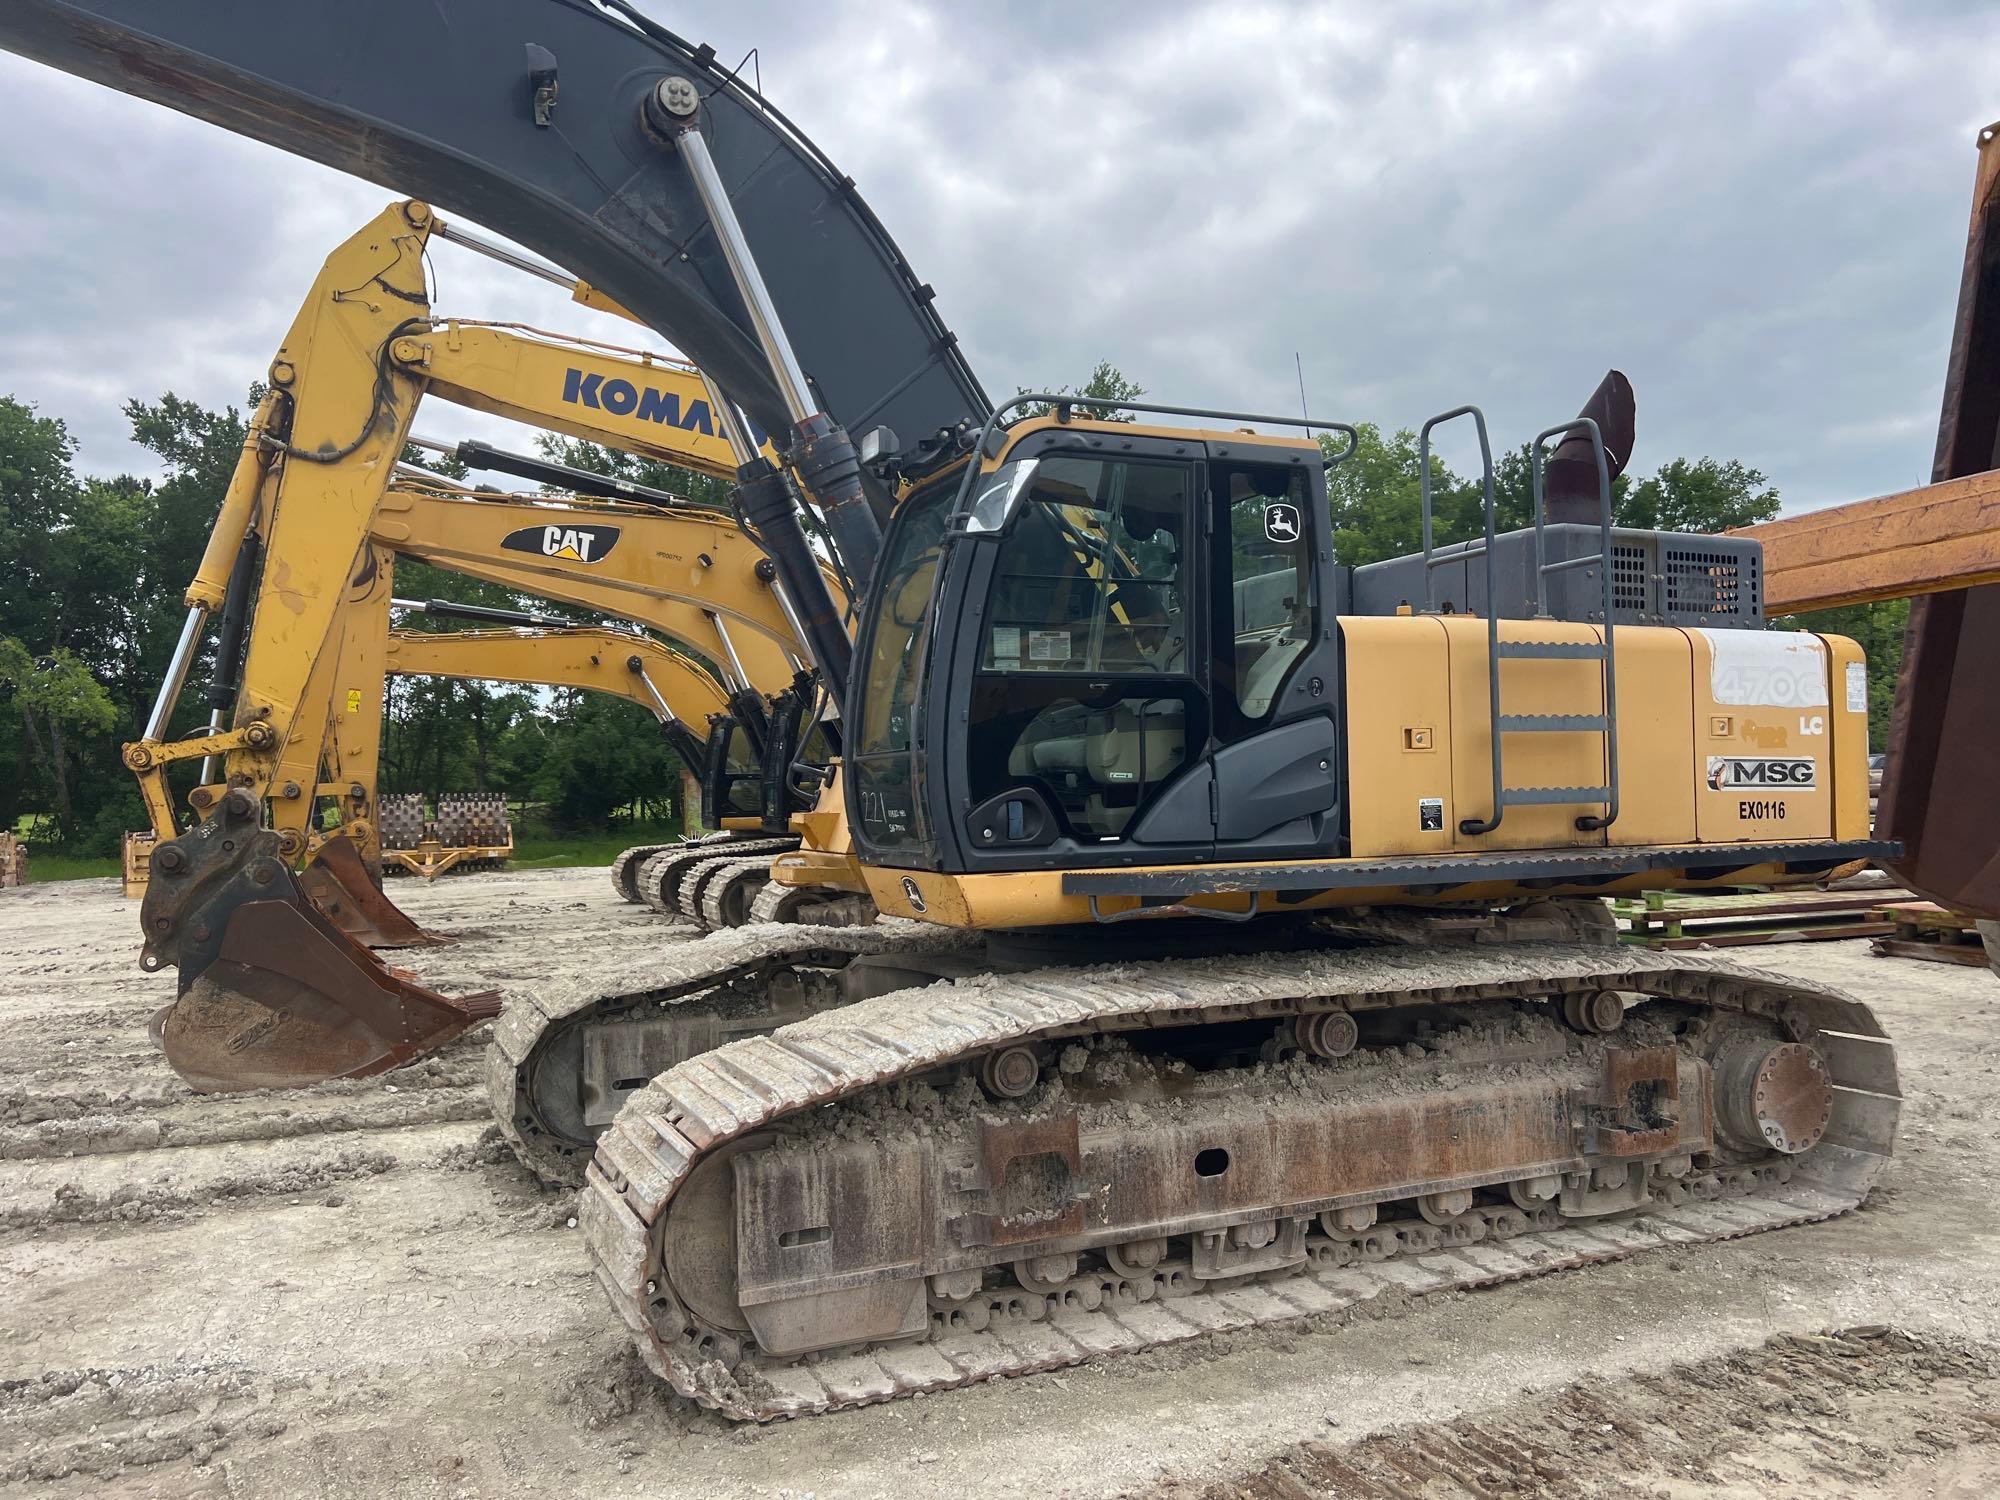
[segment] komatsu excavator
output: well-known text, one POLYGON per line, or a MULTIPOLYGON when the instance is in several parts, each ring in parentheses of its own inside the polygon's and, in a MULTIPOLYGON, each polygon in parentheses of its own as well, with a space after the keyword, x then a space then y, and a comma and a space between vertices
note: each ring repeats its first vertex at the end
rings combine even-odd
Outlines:
MULTIPOLYGON (((842 706, 841 765, 799 852, 846 862, 891 922, 858 929, 749 927, 659 953, 580 958, 575 980, 511 999, 487 1062, 502 1120, 531 1164, 585 1179, 579 1218, 600 1281, 647 1363, 684 1395, 743 1420, 823 1411, 1257 1325, 1825 1218, 1857 1205, 1890 1159, 1900 1101, 1894 1052, 1868 1007, 1832 990, 1705 956, 1603 942, 1604 893, 1805 882, 1874 858, 1937 899, 1996 913, 1996 806, 1934 798, 1930 769, 1991 786, 2000 606, 1992 586, 1922 601, 1877 837, 1867 827, 1866 664, 1847 640, 1765 629, 1755 542, 1614 529, 1609 487, 1629 445, 1629 390, 1618 381, 1534 438, 1535 526, 1497 534, 1488 461, 1482 539, 1436 547, 1408 558, 1350 570, 1333 555, 1324 476, 1353 438, 1340 423, 1122 403, 1141 423, 1087 421, 1061 396, 988 402, 921 284, 844 175, 745 81, 623 0, 353 0, 335 9, 116 0, 20 0, 0 14, 0 44, 464 212, 580 276, 667 337, 774 439, 737 473, 738 504, 796 608, 819 687, 842 706), (852 642, 800 520, 802 498, 856 593, 852 642)), ((255 798, 231 795, 189 833, 153 952, 199 984, 245 984, 273 954, 228 939, 290 881, 255 798)), ((395 455, 415 392, 405 369, 378 355, 373 382, 284 412, 286 453, 395 455)), ((1998 426, 1987 372, 1951 383, 1938 477, 1992 464, 1998 426)), ((391 348, 401 297, 320 310, 359 350, 391 348)), ((1985 238, 1961 314, 1990 320, 1985 238)), ((383 249, 380 275, 414 294, 414 261, 383 249)), ((300 629, 324 629, 328 613, 302 592, 300 629)))

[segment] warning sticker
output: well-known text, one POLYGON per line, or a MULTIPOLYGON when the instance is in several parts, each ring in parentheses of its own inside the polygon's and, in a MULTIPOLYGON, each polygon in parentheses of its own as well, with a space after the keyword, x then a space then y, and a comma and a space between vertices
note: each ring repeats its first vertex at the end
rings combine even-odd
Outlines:
POLYGON ((1868 707, 1867 676, 1865 663, 1858 661, 1846 663, 1845 674, 1847 712, 1864 713, 1868 707))
POLYGON ((1421 798, 1419 802, 1419 820, 1420 832, 1442 831, 1444 825, 1443 812, 1443 800, 1439 798, 1421 798))
POLYGON ((362 695, 359 689, 349 689, 346 696, 346 711, 351 714, 360 712, 362 695))
POLYGON ((1037 662, 1067 662, 1071 656, 1071 632, 1067 630, 1031 630, 1029 634, 1029 660, 1037 662))
POLYGON ((995 627, 992 636, 992 653, 995 659, 1019 660, 1020 652, 1020 627, 995 627))

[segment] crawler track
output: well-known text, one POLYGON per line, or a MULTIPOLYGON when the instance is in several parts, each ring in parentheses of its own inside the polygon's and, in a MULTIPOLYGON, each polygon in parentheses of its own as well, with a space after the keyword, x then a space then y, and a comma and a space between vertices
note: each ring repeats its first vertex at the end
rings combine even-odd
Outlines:
POLYGON ((769 859, 799 846, 796 837, 757 838, 726 834, 665 847, 643 859, 632 882, 640 902, 657 913, 680 920, 698 921, 699 889, 703 877, 714 865, 753 856, 769 859))
POLYGON ((645 861, 654 855, 675 846, 663 843, 629 846, 617 855, 610 866, 610 879, 621 900, 633 904, 643 904, 637 885, 639 872, 645 861))
POLYGON ((513 996, 498 1022, 485 1058, 488 1098, 496 1121, 522 1162, 544 1180, 561 1185, 579 1185, 593 1145, 592 1130, 615 1114, 617 1099, 594 1111, 576 1102, 576 1081, 583 1073, 584 1030, 654 1017, 669 1008, 683 1025, 674 1054, 646 1057, 647 1078, 684 1056, 732 1037, 768 1030, 838 1001, 837 987, 824 981, 858 956, 974 948, 977 940, 913 923, 894 922, 864 927, 764 927, 717 933, 652 956, 648 962, 617 961, 596 975, 513 996))
MULTIPOLYGON (((1899 1105, 1892 1050, 1866 1007, 1829 990, 1693 955, 1549 945, 1431 952, 1386 948, 1002 974, 867 1000, 689 1057, 631 1097, 600 1141, 587 1174, 581 1218, 601 1282, 649 1365, 684 1395, 737 1419, 766 1420, 874 1402, 1179 1342, 1220 1331, 1338 1314, 1379 1301, 1498 1283, 1633 1254, 1650 1246, 1720 1240, 1829 1217, 1856 1206, 1890 1155, 1899 1105), (1330 1232, 1323 1216, 1285 1272, 1197 1279, 1183 1254, 1122 1274, 1092 1257, 1040 1290, 988 1276, 970 1295, 940 1302, 933 1276, 930 1321, 921 1335, 782 1361, 691 1316, 675 1285, 691 1271, 669 1253, 676 1200, 703 1166, 790 1132, 812 1133, 826 1104, 891 1098, 934 1078, 940 1097, 983 1059, 1014 1046, 1237 1025, 1339 1009, 1361 1016, 1408 1007, 1499 1005, 1538 1015, 1604 990, 1655 999, 1812 1046, 1833 1077, 1825 1136, 1802 1155, 1736 1160, 1699 1155, 1690 1166, 1651 1163, 1639 1211, 1568 1219, 1552 1202, 1524 1211, 1490 1195, 1446 1222, 1392 1218, 1364 1236, 1330 1232)), ((815 935, 836 950, 878 930, 815 935)), ((1296 1203, 1285 1212, 1307 1215, 1321 1205, 1296 1203)))

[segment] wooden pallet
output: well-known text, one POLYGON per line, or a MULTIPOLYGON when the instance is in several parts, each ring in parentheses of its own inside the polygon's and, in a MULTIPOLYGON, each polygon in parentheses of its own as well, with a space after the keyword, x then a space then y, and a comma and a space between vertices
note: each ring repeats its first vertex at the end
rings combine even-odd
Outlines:
POLYGON ((1879 906, 1877 915, 1890 926, 1887 933, 1874 939, 1872 949, 1878 955, 1982 967, 1990 962, 1974 919, 1926 901, 1910 901, 1879 906))
POLYGON ((1899 889, 1878 887, 1855 890, 1789 890, 1726 895, 1698 895, 1679 892, 1645 892, 1639 897, 1613 899, 1609 904, 1619 924, 1622 941, 1661 949, 1734 946, 1886 936, 1893 930, 1890 921, 1878 913, 1885 899, 1908 895, 1899 889))

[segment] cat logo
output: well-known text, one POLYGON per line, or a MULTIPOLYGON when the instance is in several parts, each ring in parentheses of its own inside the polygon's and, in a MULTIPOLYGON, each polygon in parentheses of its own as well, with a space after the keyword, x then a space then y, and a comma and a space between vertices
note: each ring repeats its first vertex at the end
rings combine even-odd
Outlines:
POLYGON ((1753 758, 1709 756, 1707 766, 1707 784, 1710 789, 1721 791, 1748 788, 1787 790, 1809 790, 1816 786, 1816 761, 1811 758, 1753 758))
POLYGON ((546 525, 522 528, 507 535, 500 543, 502 549, 586 564, 594 564, 602 561, 614 547, 619 535, 619 528, 605 525, 546 525))
POLYGON ((1268 503, 1264 512, 1264 529, 1267 540, 1276 543, 1289 543, 1299 540, 1301 529, 1301 519, 1298 507, 1289 503, 1268 503))
POLYGON ((916 882, 910 877, 906 876, 901 879, 901 888, 912 910, 921 914, 927 910, 926 903, 916 882))

